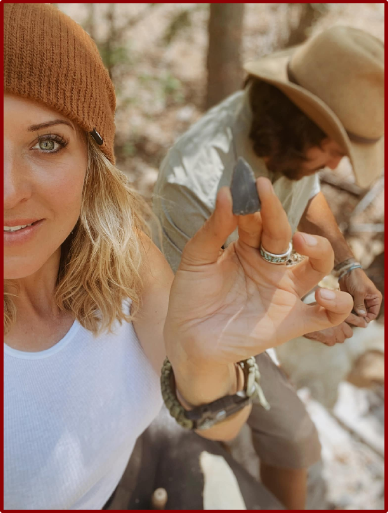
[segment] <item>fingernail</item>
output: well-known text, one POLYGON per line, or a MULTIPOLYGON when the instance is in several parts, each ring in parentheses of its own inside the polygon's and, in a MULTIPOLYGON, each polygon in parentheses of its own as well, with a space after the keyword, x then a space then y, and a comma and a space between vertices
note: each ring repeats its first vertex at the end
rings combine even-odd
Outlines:
POLYGON ((316 238, 308 234, 302 233, 304 234, 301 234, 305 242, 308 246, 315 246, 317 243, 318 242, 316 238))
POLYGON ((325 299, 330 300, 334 299, 336 296, 335 292, 331 290, 325 289, 320 289, 320 293, 321 297, 325 299))
POLYGON ((366 311, 363 309, 358 309, 358 312, 361 314, 366 314, 366 311))
POLYGON ((261 188, 261 190, 266 191, 271 194, 275 194, 272 184, 269 179, 262 177, 264 178, 260 180, 259 185, 259 192, 261 188))

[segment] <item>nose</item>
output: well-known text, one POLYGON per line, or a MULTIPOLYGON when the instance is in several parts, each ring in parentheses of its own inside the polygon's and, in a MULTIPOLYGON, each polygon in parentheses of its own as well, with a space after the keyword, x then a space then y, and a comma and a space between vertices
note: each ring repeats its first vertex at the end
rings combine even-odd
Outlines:
POLYGON ((4 210, 10 210, 22 203, 28 200, 31 196, 31 185, 27 171, 22 164, 12 153, 12 152, 4 148, 4 210))
POLYGON ((341 156, 334 156, 336 157, 331 157, 326 166, 332 170, 335 170, 338 166, 343 157, 341 156))

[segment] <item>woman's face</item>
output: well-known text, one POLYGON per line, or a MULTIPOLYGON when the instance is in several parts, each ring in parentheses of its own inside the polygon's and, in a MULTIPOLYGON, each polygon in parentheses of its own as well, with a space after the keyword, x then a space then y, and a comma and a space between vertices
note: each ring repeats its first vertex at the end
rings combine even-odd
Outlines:
POLYGON ((4 279, 20 279, 34 274, 56 253, 75 225, 80 215, 83 185, 87 166, 87 146, 83 135, 76 125, 62 115, 41 104, 13 95, 5 95, 4 103, 4 279))

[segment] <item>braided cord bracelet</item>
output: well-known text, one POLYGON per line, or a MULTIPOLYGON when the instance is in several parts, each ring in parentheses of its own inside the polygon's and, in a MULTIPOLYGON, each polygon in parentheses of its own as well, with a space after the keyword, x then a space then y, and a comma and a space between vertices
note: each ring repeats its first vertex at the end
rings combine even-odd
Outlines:
POLYGON ((353 264, 357 263, 355 258, 354 257, 350 257, 337 264, 338 265, 334 266, 333 271, 335 274, 341 273, 344 268, 346 267, 346 268, 353 264))
POLYGON ((341 262, 334 267, 332 271, 334 275, 335 276, 340 279, 341 276, 345 274, 345 271, 352 270, 359 267, 361 268, 361 264, 353 257, 351 257, 341 262), (356 266, 358 267, 353 267, 356 266))
POLYGON ((173 370, 170 361, 166 358, 163 365, 161 373, 161 389, 164 402, 172 417, 185 429, 207 429, 229 417, 249 404, 254 400, 258 401, 267 411, 270 407, 260 385, 260 374, 258 366, 254 357, 251 357, 246 360, 237 363, 243 370, 245 381, 245 390, 236 394, 223 397, 208 404, 197 407, 189 411, 185 410, 178 400, 173 382, 173 370))
POLYGON ((363 269, 362 268, 361 264, 357 263, 356 263, 344 269, 342 273, 338 276, 338 281, 340 280, 346 275, 355 269, 359 268, 363 269))

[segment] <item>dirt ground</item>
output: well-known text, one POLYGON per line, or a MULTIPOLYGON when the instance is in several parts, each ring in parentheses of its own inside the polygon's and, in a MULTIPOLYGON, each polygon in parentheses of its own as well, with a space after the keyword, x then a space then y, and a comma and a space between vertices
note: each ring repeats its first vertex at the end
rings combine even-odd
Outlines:
MULTIPOLYGON (((182 133, 202 115, 206 88, 206 65, 208 4, 116 4, 116 30, 136 17, 140 20, 124 33, 120 44, 126 58, 115 69, 115 85, 118 98, 116 148, 117 166, 128 174, 135 187, 150 201, 160 162, 167 150, 182 133)), ((359 436, 355 427, 360 419, 365 419, 373 440, 378 440, 383 419, 383 387, 359 388, 344 381, 335 411, 346 411, 348 404, 353 404, 353 424, 346 426, 337 415, 312 400, 307 389, 302 390, 301 395, 316 423, 320 424, 320 433, 324 448, 323 455, 328 492, 324 509, 383 509, 383 454, 367 440, 359 436), (361 400, 364 410, 356 412, 361 400)), ((370 191, 363 191, 356 186, 349 162, 345 158, 335 173, 321 172, 322 189, 348 242, 364 268, 370 267, 371 276, 382 291, 384 280, 384 182, 382 177, 370 191)), ((298 18, 298 4, 290 9, 290 4, 266 4, 246 3, 242 56, 242 61, 248 61, 270 53, 285 41, 298 18)), ((324 9, 310 33, 314 34, 332 25, 350 25, 367 31, 384 40, 384 4, 364 4, 316 4, 324 9)), ((109 25, 106 18, 110 4, 95 4, 95 33, 101 42, 107 37, 109 25)), ((59 8, 87 27, 88 4, 58 4, 59 8)), ((319 499, 311 499, 311 508, 320 509, 319 504, 319 499)), ((245 449, 245 456, 249 455, 249 447, 245 449)), ((382 315, 379 321, 383 326, 384 320, 382 315)))

